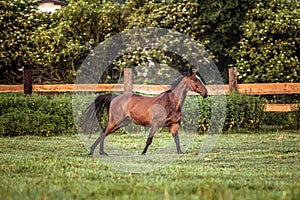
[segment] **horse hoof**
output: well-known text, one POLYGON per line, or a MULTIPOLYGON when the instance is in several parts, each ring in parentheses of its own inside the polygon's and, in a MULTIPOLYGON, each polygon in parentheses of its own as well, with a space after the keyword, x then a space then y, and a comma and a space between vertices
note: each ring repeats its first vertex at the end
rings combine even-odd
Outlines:
POLYGON ((178 154, 185 154, 181 151, 177 151, 178 154))
POLYGON ((109 155, 105 152, 100 152, 100 155, 107 156, 109 155))
POLYGON ((93 152, 91 152, 87 155, 92 156, 93 156, 93 152))

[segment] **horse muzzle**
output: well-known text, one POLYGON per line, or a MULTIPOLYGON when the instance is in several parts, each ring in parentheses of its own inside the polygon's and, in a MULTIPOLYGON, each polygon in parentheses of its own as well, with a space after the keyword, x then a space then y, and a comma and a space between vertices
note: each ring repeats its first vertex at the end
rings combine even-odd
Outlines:
POLYGON ((201 95, 203 98, 207 98, 208 96, 208 92, 203 93, 205 94, 201 94, 201 95))

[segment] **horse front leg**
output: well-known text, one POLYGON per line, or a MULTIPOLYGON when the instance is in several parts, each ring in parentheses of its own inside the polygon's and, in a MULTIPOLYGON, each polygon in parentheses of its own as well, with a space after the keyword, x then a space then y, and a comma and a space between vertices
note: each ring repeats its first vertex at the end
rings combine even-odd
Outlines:
POLYGON ((169 126, 169 129, 172 134, 173 137, 176 145, 178 155, 179 154, 183 154, 182 149, 181 151, 179 136, 178 132, 180 125, 178 124, 171 124, 173 125, 169 126))
POLYGON ((177 153, 179 154, 183 154, 182 149, 181 151, 179 136, 178 132, 177 132, 174 137, 175 145, 176 143, 177 153))
POLYGON ((142 155, 145 155, 147 151, 148 148, 152 142, 154 135, 157 129, 157 126, 152 126, 150 130, 150 132, 146 142, 146 145, 142 153, 142 155))

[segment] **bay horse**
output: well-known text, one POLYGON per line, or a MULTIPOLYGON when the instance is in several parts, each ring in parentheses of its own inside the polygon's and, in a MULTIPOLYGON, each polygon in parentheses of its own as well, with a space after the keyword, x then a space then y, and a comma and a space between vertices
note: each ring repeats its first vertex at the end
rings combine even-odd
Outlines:
POLYGON ((146 154, 148 148, 151 143, 157 129, 161 127, 167 127, 172 134, 176 145, 177 151, 178 154, 184 153, 181 151, 178 133, 182 116, 181 113, 181 109, 188 91, 193 91, 199 94, 205 99, 208 95, 207 89, 199 77, 194 72, 192 68, 190 68, 188 73, 181 76, 172 84, 170 89, 161 93, 156 96, 150 97, 129 93, 119 95, 113 94, 104 94, 97 97, 85 110, 83 118, 83 128, 92 118, 96 119, 98 115, 102 113, 105 107, 108 108, 109 113, 109 117, 107 125, 101 132, 99 136, 90 148, 90 154, 92 156, 96 147, 100 142, 100 155, 108 155, 104 150, 104 141, 105 137, 114 132, 120 128, 125 126, 132 122, 139 125, 151 127, 144 149, 142 152, 143 155, 146 154))

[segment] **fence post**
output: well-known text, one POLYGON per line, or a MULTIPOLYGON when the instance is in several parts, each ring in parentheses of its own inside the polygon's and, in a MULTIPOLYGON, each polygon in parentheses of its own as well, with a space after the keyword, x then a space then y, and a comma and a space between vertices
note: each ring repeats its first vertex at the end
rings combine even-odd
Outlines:
POLYGON ((129 92, 131 93, 133 91, 132 78, 132 68, 124 68, 124 93, 128 93, 129 92))
POLYGON ((229 84, 229 89, 230 91, 235 90, 237 90, 238 85, 237 78, 237 71, 236 67, 232 67, 234 68, 228 68, 229 84))
POLYGON ((31 95, 32 93, 32 73, 31 69, 24 69, 23 72, 23 78, 24 90, 24 94, 27 95, 31 95))

